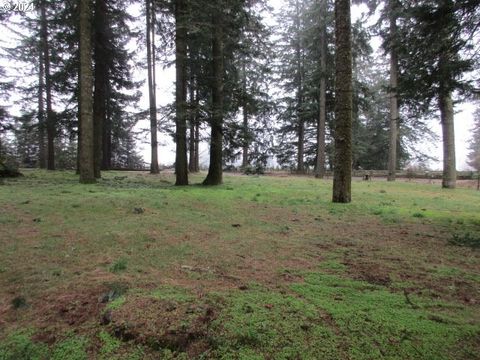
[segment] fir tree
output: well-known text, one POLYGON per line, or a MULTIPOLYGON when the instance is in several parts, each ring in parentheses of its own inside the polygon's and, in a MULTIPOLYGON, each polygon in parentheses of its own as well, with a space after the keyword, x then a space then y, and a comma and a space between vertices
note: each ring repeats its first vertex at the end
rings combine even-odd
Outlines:
POLYGON ((477 108, 474 114, 474 125, 471 131, 472 135, 471 134, 471 139, 469 143, 469 150, 468 159, 467 163, 476 170, 480 172, 480 108, 477 108))

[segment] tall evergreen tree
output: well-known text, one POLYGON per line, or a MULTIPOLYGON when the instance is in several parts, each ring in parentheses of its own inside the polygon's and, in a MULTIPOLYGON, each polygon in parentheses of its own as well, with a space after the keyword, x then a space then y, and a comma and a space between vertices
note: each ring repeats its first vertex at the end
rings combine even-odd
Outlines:
POLYGON ((80 1, 79 11, 80 59, 80 114, 81 134, 80 171, 80 183, 90 183, 95 182, 94 161, 94 136, 92 88, 93 84, 92 63, 91 34, 91 6, 90 1, 80 1))
POLYGON ((103 159, 103 152, 104 148, 103 144, 104 136, 103 129, 105 125, 106 109, 106 94, 109 81, 108 61, 109 51, 107 34, 108 28, 107 4, 106 0, 95 0, 94 19, 93 23, 94 27, 94 44, 93 48, 94 66, 94 93, 93 106, 94 128, 94 142, 95 164, 95 177, 100 179, 103 159))
POLYGON ((317 147, 315 169, 315 176, 322 179, 325 175, 325 157, 326 143, 325 145, 327 112, 326 104, 327 80, 327 27, 328 5, 327 0, 320 0, 320 6, 319 29, 320 37, 319 47, 320 49, 320 74, 319 97, 319 110, 317 128, 317 147))
POLYGON ((186 0, 175 0, 175 7, 176 31, 175 37, 176 51, 176 129, 175 137, 176 139, 176 159, 175 163, 176 185, 188 185, 188 168, 186 132, 187 128, 187 26, 188 22, 187 15, 187 4, 186 0))
POLYGON ((283 25, 281 42, 278 45, 280 55, 279 78, 283 92, 283 96, 280 100, 282 110, 280 111, 279 119, 282 124, 280 131, 282 137, 278 149, 278 159, 281 164, 289 163, 293 168, 293 164, 297 172, 302 173, 304 169, 305 129, 306 115, 304 106, 307 102, 305 101, 304 86, 306 66, 305 65, 305 24, 304 3, 297 0, 291 0, 286 5, 285 10, 278 21, 283 25))
POLYGON ((155 9, 153 0, 146 0, 145 7, 146 5, 146 35, 147 57, 148 77, 150 120, 151 150, 151 162, 150 171, 153 175, 159 173, 158 158, 157 123, 156 89, 156 64, 155 29, 156 20, 154 8, 155 9))
POLYGON ((408 106, 419 109, 425 112, 435 108, 439 109, 443 136, 443 176, 442 187, 447 188, 455 188, 456 182, 455 140, 454 131, 454 92, 465 94, 469 92, 469 83, 465 79, 464 74, 474 69, 474 60, 466 50, 474 45, 473 40, 479 32, 478 23, 480 11, 477 0, 467 0, 460 2, 449 0, 436 1, 428 0, 421 1, 406 1, 402 19, 398 31, 403 43, 399 47, 399 67, 401 74, 399 81, 399 89, 402 100, 408 106))
POLYGON ((347 203, 351 202, 352 151, 352 53, 351 30, 350 0, 335 0, 335 24, 336 46, 336 75, 335 98, 335 155, 334 172, 333 195, 333 202, 343 203, 347 203))
POLYGON ((211 22, 212 28, 212 80, 211 84, 212 90, 212 105, 211 128, 210 151, 210 162, 207 176, 203 183, 205 185, 218 185, 222 183, 223 179, 223 159, 222 155, 223 147, 224 94, 224 38, 223 19, 224 15, 223 6, 223 1, 217 0, 213 5, 212 18, 211 22))
POLYGON ((47 17, 47 0, 40 0, 41 22, 41 44, 42 49, 41 52, 43 56, 43 70, 45 77, 46 110, 47 147, 47 166, 48 170, 55 170, 55 151, 54 142, 56 134, 56 127, 55 114, 53 113, 52 102, 52 88, 51 65, 51 51, 48 27, 49 20, 47 17))
POLYGON ((225 126, 224 141, 225 145, 224 154, 224 163, 234 162, 240 159, 244 170, 252 166, 259 169, 266 166, 266 161, 271 151, 271 138, 273 130, 270 118, 274 108, 269 92, 269 83, 273 81, 271 61, 274 57, 272 44, 270 38, 272 30, 263 24, 263 16, 267 10, 262 2, 248 4, 242 10, 242 15, 238 16, 235 23, 239 30, 238 41, 233 51, 232 57, 228 65, 228 82, 234 84, 228 88, 231 89, 231 99, 225 126))
POLYGON ((1 102, 8 100, 8 91, 11 89, 12 85, 10 82, 5 80, 6 74, 4 69, 1 65, 0 68, 0 85, 0 145, 0 162, 3 161, 6 155, 6 146, 4 137, 7 131, 11 129, 10 118, 7 107, 2 104, 1 102))
POLYGON ((397 20, 399 8, 398 0, 389 0, 388 6, 389 16, 389 26, 390 68, 390 119, 390 140, 388 150, 389 148, 388 175, 388 181, 395 181, 396 177, 397 162, 397 152, 399 121, 399 110, 397 89, 398 85, 398 72, 397 37, 397 20))
POLYGON ((471 138, 469 144, 469 148, 468 159, 467 163, 476 170, 480 172, 480 108, 477 108, 474 114, 474 125, 471 132, 471 138))

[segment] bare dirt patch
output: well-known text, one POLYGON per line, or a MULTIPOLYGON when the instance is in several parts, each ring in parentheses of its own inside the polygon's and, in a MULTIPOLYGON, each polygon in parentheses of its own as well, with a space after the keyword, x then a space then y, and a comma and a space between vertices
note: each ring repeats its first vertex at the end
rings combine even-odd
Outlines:
POLYGON ((209 325, 216 317, 217 310, 210 304, 204 302, 200 299, 183 303, 172 300, 164 300, 146 296, 133 296, 120 309, 112 310, 109 316, 110 320, 108 328, 115 336, 123 341, 130 341, 147 346, 155 350, 168 349, 175 351, 186 352, 190 358, 194 358, 205 352, 210 348, 209 340, 209 325))
POLYGON ((383 265, 378 263, 368 262, 356 262, 352 260, 348 260, 343 263, 348 266, 348 272, 351 277, 355 279, 365 281, 369 283, 374 285, 387 286, 387 287, 391 284, 392 280, 389 275, 390 271, 383 265))

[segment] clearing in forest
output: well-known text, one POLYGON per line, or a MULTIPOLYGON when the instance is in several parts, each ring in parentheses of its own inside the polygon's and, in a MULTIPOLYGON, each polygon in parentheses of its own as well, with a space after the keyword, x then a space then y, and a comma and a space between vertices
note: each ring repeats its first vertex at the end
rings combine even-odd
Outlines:
MULTIPOLYGON (((439 185, 403 182, 353 181, 353 204, 331 204, 331 181, 300 177, 266 177, 226 176, 224 185, 217 187, 173 187, 173 174, 149 175, 145 173, 107 172, 97 185, 80 185, 73 172, 26 171, 26 177, 4 181, 0 188, 0 359, 393 359, 480 359, 480 192, 470 189, 442 190, 439 185)), ((199 184, 205 174, 192 177, 199 184)))

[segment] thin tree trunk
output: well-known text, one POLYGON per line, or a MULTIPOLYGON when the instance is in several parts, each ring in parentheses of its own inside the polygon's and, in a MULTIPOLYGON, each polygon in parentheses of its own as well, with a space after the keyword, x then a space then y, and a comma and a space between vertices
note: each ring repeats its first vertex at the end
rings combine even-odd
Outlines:
POLYGON ((39 167, 42 169, 46 169, 47 165, 46 153, 45 144, 45 101, 44 97, 45 87, 45 76, 44 63, 43 52, 40 48, 39 61, 39 78, 38 101, 38 133, 39 155, 39 167))
POLYGON ((326 59, 327 55, 326 32, 326 14, 327 10, 326 6, 327 4, 326 0, 322 0, 321 19, 321 23, 320 52, 320 70, 321 72, 319 94, 319 116, 317 126, 317 154, 315 170, 315 174, 316 178, 325 178, 325 158, 326 114, 326 78, 327 64, 326 59))
POLYGON ((242 163, 242 167, 247 168, 249 164, 248 155, 249 157, 249 127, 247 102, 247 98, 246 94, 247 90, 246 77, 246 70, 245 59, 242 65, 242 72, 243 80, 242 78, 243 98, 243 102, 242 106, 243 112, 243 140, 242 163))
POLYGON ((111 119, 109 101, 111 92, 110 89, 110 83, 108 82, 106 83, 105 108, 105 113, 102 138, 102 148, 103 146, 102 155, 103 156, 102 163, 102 170, 108 170, 112 168, 111 160, 112 158, 112 147, 111 140, 112 142, 111 135, 112 137, 111 130, 111 119))
MULTIPOLYGON (((301 174, 304 173, 304 140, 305 126, 303 116, 303 75, 302 52, 301 45, 300 34, 297 34, 296 49, 297 73, 297 134, 298 138, 297 151, 297 173, 301 174)), ((296 3, 296 26, 298 31, 300 31, 300 15, 301 17, 299 1, 297 0, 296 3)))
POLYGON ((190 107, 189 116, 189 172, 193 173, 196 171, 195 168, 195 79, 193 75, 191 78, 189 92, 190 107))
POLYGON ((80 183, 91 183, 95 182, 94 163, 94 138, 92 86, 92 66, 91 62, 92 58, 91 43, 90 1, 80 0, 80 24, 79 28, 80 36, 80 107, 81 111, 80 115, 81 135, 80 183))
POLYGON ((390 24, 390 99, 390 140, 389 149, 388 172, 388 181, 395 181, 396 177, 397 159, 398 129, 399 123, 399 113, 397 88, 398 84, 398 58, 395 45, 397 30, 396 0, 389 0, 390 24))
POLYGON ((175 7, 176 31, 175 41, 176 47, 176 136, 176 162, 175 160, 176 186, 188 185, 188 169, 186 132, 187 128, 187 65, 187 28, 185 0, 175 0, 175 7))
POLYGON ((454 189, 456 186, 456 180, 457 176, 456 171, 455 137, 454 124, 454 115, 453 102, 451 93, 444 94, 441 94, 439 100, 439 105, 441 116, 441 121, 443 136, 443 177, 442 186, 443 188, 454 189))
POLYGON ((189 172, 194 174, 195 170, 195 127, 194 118, 190 118, 189 127, 189 164, 188 162, 189 168, 189 172))
MULTIPOLYGON (((205 185, 218 185, 222 183, 223 179, 223 171, 222 167, 223 163, 222 153, 223 149, 223 93, 224 85, 223 78, 224 74, 223 53, 223 32, 221 20, 221 14, 214 14, 212 19, 213 31, 212 51, 213 59, 212 105, 213 109, 212 113, 211 128, 210 162, 208 174, 203 183, 205 185)), ((222 9, 217 9, 218 13, 222 9)))
POLYGON ((153 11, 152 0, 146 0, 146 7, 147 47, 148 80, 149 94, 150 116, 151 146, 151 165, 150 172, 153 174, 159 174, 158 157, 157 125, 156 87, 156 83, 154 66, 156 61, 155 56, 154 40, 155 36, 155 23, 153 15, 153 11))
POLYGON ((48 37, 48 26, 46 14, 46 0, 41 0, 41 29, 44 60, 45 79, 46 101, 46 117, 47 139, 47 170, 55 170, 55 152, 54 148, 55 132, 55 121, 52 108, 52 88, 50 70, 50 53, 48 37))
POLYGON ((200 170, 199 155, 200 133, 200 129, 199 108, 199 96, 198 91, 197 89, 196 96, 196 106, 195 127, 195 172, 199 172, 200 170))
POLYGON ((352 61, 350 0, 335 0, 336 69, 335 102, 335 156, 333 194, 333 202, 342 203, 347 203, 351 202, 352 151, 352 61))
MULTIPOLYGON (((77 149, 76 170, 76 175, 80 175, 80 170, 81 150, 81 104, 80 97, 78 97, 77 121, 77 149)), ((80 80, 81 76, 81 70, 79 67, 78 72, 78 77, 80 80)))
POLYGON ((243 141, 242 162, 242 167, 245 168, 249 166, 249 131, 248 124, 249 126, 248 116, 248 112, 246 102, 244 102, 243 109, 243 131, 244 137, 243 141))
POLYGON ((95 84, 93 106, 94 126, 94 142, 95 164, 95 178, 101 178, 101 171, 103 159, 103 137, 106 109, 105 110, 106 98, 106 89, 108 81, 107 51, 106 47, 107 15, 107 9, 105 0, 96 0, 95 5, 95 15, 94 22, 95 30, 94 62, 95 66, 94 79, 95 84))

